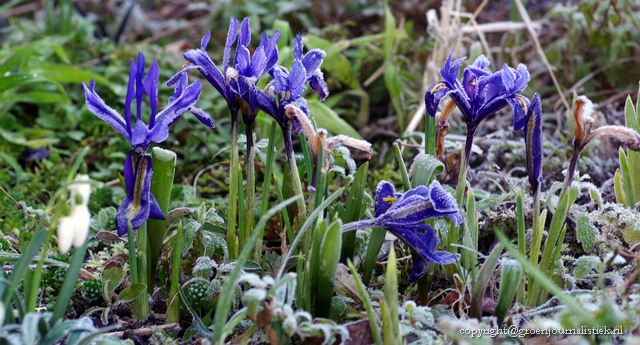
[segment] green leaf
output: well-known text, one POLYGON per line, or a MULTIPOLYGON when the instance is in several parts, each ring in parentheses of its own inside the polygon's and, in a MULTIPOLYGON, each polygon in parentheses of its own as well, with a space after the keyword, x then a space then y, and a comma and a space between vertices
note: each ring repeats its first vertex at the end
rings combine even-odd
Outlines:
POLYGON ((623 148, 621 146, 619 149, 619 156, 620 170, 622 178, 622 185, 628 207, 634 207, 637 201, 634 190, 633 185, 633 181, 631 175, 629 162, 623 148))
MULTIPOLYGON (((368 172, 368 162, 358 168, 348 194, 346 205, 346 211, 342 219, 343 222, 347 223, 359 220, 360 219, 366 205, 363 205, 363 199, 365 191, 368 172)), ((341 253, 341 262, 346 262, 346 258, 353 259, 355 248, 355 241, 356 235, 355 230, 342 235, 344 244, 341 253)))
POLYGON ((26 46, 16 49, 15 53, 5 60, 0 66, 0 75, 3 75, 26 60, 40 48, 42 43, 41 41, 36 41, 26 46))
POLYGON ((24 171, 18 162, 15 158, 3 152, 0 152, 0 163, 4 162, 8 165, 15 171, 16 175, 16 183, 18 183, 23 179, 25 175, 24 171))
POLYGON ((588 215, 584 213, 579 213, 576 217, 576 223, 577 241, 582 244, 583 248, 587 254, 591 252, 596 242, 596 237, 600 234, 597 228, 592 224, 590 219, 588 215))
POLYGON ((495 314, 498 320, 498 325, 501 325, 511 305, 518 289, 519 283, 521 281, 523 272, 522 267, 518 261, 513 259, 502 259, 502 265, 500 281, 500 288, 495 310, 495 314))
POLYGON ((632 100, 630 96, 628 96, 625 103, 624 114, 625 112, 625 123, 626 127, 633 128, 636 132, 640 132, 640 124, 639 124, 637 111, 634 107, 632 100))
POLYGON ((517 230, 518 238, 518 246, 519 250, 522 254, 526 254, 527 250, 526 249, 526 233, 525 220, 523 200, 523 194, 521 189, 518 189, 516 197, 517 230))
POLYGON ((364 285, 361 280, 359 275, 352 262, 349 260, 347 264, 350 270, 352 276, 354 277, 356 286, 360 294, 361 299, 368 318, 372 336, 376 345, 384 345, 381 334, 379 323, 379 318, 374 309, 372 305, 371 300, 367 291, 364 285))
MULTIPOLYGON (((21 87, 25 87, 27 88, 44 83, 51 83, 62 93, 64 93, 64 88, 60 84, 42 76, 35 73, 12 73, 11 75, 5 76, 0 77, 0 93, 4 92, 10 89, 21 87)), ((1 99, 0 97, 0 101, 5 102, 1 99)))
POLYGON ((55 138, 42 138, 27 140, 24 137, 21 132, 7 132, 0 128, 0 137, 13 144, 27 146, 33 148, 37 148, 52 144, 55 144, 59 142, 59 139, 55 138))
POLYGON ((383 335, 385 340, 385 344, 399 344, 403 342, 400 339, 399 321, 398 289, 397 264, 394 247, 390 249, 385 275, 384 292, 384 304, 387 308, 387 317, 383 318, 383 335))
POLYGON ((596 256, 582 256, 576 260, 573 274, 576 279, 581 279, 588 275, 592 270, 597 269, 600 264, 602 263, 600 258, 596 256))
POLYGON ((350 42, 345 40, 340 41, 333 43, 323 38, 312 35, 308 35, 303 37, 305 45, 310 49, 316 48, 324 50, 326 54, 325 58, 323 60, 322 68, 332 74, 331 75, 350 87, 354 89, 358 89, 358 81, 351 67, 351 64, 347 58, 341 52, 350 46, 350 42))
POLYGON ((396 21, 388 5, 387 1, 383 1, 384 14, 385 18, 385 25, 383 47, 383 52, 385 61, 388 61, 394 54, 393 47, 394 49, 396 21))
POLYGON ((370 280, 377 256, 379 253, 383 243, 386 234, 386 230, 378 227, 372 229, 371 235, 367 246, 367 250, 364 262, 363 277, 362 279, 365 285, 368 285, 369 281, 370 280))
POLYGON ((146 288, 146 284, 139 283, 137 284, 133 284, 127 288, 121 291, 118 298, 114 304, 117 304, 123 302, 130 302, 137 298, 144 292, 146 288))
POLYGON ((482 302, 487 285, 490 279, 493 275, 497 266, 499 258, 505 245, 501 243, 494 247, 490 254, 485 261, 471 285, 473 289, 471 293, 470 310, 469 315, 478 319, 481 320, 482 316, 482 302))
MULTIPOLYGON (((478 247, 478 218, 475 206, 475 197, 472 189, 468 187, 466 207, 466 221, 464 225, 466 229, 463 234, 463 244, 467 247, 477 251, 478 247)), ((463 263, 466 269, 475 271, 477 262, 477 257, 475 252, 466 249, 463 254, 463 263)))
POLYGON ((411 181, 411 186, 414 188, 421 185, 427 186, 433 181, 435 177, 442 173, 444 170, 444 164, 432 155, 428 154, 424 154, 419 157, 414 163, 413 168, 412 166, 413 173, 411 181))
POLYGON ((620 169, 618 168, 615 173, 614 178, 614 185, 616 200, 616 202, 621 204, 625 206, 629 206, 627 202, 625 193, 624 192, 623 184, 620 169))
POLYGON ((83 82, 87 83, 92 79, 99 83, 109 87, 111 87, 107 79, 100 75, 87 70, 73 67, 72 66, 56 64, 40 64, 37 68, 31 69, 31 72, 45 77, 58 82, 77 83, 83 82))
POLYGON ((323 317, 328 318, 330 315, 331 301, 333 294, 335 277, 338 264, 340 260, 340 256, 336 248, 342 248, 341 220, 337 220, 331 224, 325 233, 320 249, 320 263, 318 279, 316 305, 316 317, 323 317))
POLYGON ((319 128, 324 128, 334 134, 343 134, 356 139, 362 139, 359 133, 349 124, 341 118, 335 111, 319 101, 311 98, 308 102, 308 107, 309 111, 319 128))
POLYGON ((49 103, 58 104, 65 104, 69 103, 69 99, 66 95, 55 92, 45 91, 29 91, 31 92, 18 93, 5 95, 1 98, 3 103, 11 103, 20 102, 38 104, 51 104, 49 103))
POLYGON ((108 302, 111 302, 111 297, 117 286, 121 283, 124 278, 124 272, 122 267, 118 265, 106 268, 103 272, 101 278, 104 288, 104 290, 107 295, 102 297, 108 302))

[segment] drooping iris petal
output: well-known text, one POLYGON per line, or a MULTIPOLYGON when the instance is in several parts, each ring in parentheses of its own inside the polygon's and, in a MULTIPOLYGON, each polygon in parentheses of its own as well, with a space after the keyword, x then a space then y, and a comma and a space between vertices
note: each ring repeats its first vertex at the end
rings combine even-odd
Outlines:
POLYGON ((228 86, 224 75, 213 62, 209 57, 206 51, 206 43, 208 43, 208 36, 211 36, 209 31, 202 40, 203 44, 200 49, 188 49, 182 56, 191 64, 185 67, 167 82, 168 87, 172 85, 180 80, 185 72, 191 69, 197 69, 207 80, 225 99, 229 107, 232 112, 237 112, 239 106, 235 97, 228 86))
MULTIPOLYGON (((151 198, 150 187, 152 171, 151 162, 151 156, 138 149, 134 149, 130 151, 125 162, 125 166, 124 175, 127 188, 127 193, 116 215, 116 222, 119 236, 123 236, 127 231, 127 225, 130 221, 133 229, 143 225, 149 217, 151 206, 151 198)), ((157 204, 154 197, 153 201, 157 204)))
MULTIPOLYGON (((169 127, 175 123, 185 111, 189 110, 197 101, 201 92, 201 86, 198 80, 185 88, 181 94, 176 97, 158 114, 156 119, 157 125, 152 128, 147 138, 148 142, 154 142, 158 143, 167 139, 169 127)), ((203 123, 211 128, 213 124, 209 116, 205 117, 200 114, 199 119, 204 120, 203 123)))
POLYGON ((115 110, 107 105, 101 97, 94 91, 95 83, 92 79, 89 89, 83 82, 84 92, 85 90, 86 105, 88 110, 99 118, 107 123, 129 141, 130 141, 130 128, 119 113, 115 110))
MULTIPOLYGON (((282 127, 291 125, 285 115, 285 107, 290 104, 296 105, 301 110, 308 115, 308 110, 306 101, 302 96, 307 84, 319 95, 320 100, 324 100, 328 95, 328 89, 323 77, 320 67, 323 57, 326 55, 323 50, 315 49, 310 50, 307 54, 303 54, 303 47, 302 38, 299 33, 294 40, 293 47, 293 61, 290 69, 276 65, 268 71, 273 80, 267 90, 261 91, 262 95, 256 96, 258 107, 276 120, 282 127), (265 100, 269 100, 269 104, 265 104, 265 100)), ((298 120, 294 119, 291 129, 293 134, 298 135, 302 129, 298 120)))
POLYGON ((427 219, 435 217, 447 216, 457 225, 461 224, 463 220, 458 210, 455 200, 437 181, 432 183, 429 187, 419 186, 404 193, 396 193, 394 188, 389 182, 381 181, 378 185, 376 190, 374 218, 348 223, 343 226, 343 232, 361 228, 380 227, 392 233, 411 248, 416 257, 410 274, 410 282, 415 281, 425 273, 428 263, 448 264, 454 262, 456 258, 454 254, 436 251, 439 240, 432 227, 423 223, 427 219))
POLYGON ((374 209, 374 217, 378 217, 388 210, 388 209, 396 200, 398 196, 395 191, 395 189, 392 184, 387 181, 382 180, 378 184, 376 190, 376 194, 374 209))
POLYGON ((448 95, 451 90, 446 85, 444 82, 439 82, 430 86, 425 94, 425 104, 427 112, 432 116, 436 116, 438 106, 441 100, 448 95))
POLYGON ((431 262, 442 265, 449 264, 455 262, 456 257, 450 253, 436 250, 439 240, 432 227, 426 224, 416 224, 409 227, 396 227, 390 231, 397 237, 411 248, 412 252, 418 256, 419 260, 414 257, 414 263, 410 271, 409 278, 409 283, 412 283, 425 274, 427 269, 428 263, 431 262))

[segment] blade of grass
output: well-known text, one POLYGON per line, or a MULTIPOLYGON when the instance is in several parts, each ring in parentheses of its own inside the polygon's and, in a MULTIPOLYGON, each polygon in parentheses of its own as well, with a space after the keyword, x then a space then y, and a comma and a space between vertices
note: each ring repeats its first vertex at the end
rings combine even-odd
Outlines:
POLYGON ((365 310, 368 318, 372 336, 376 345, 384 345, 379 324, 379 317, 375 312, 372 305, 369 295, 364 285, 361 280, 357 271, 350 260, 348 260, 347 264, 350 270, 351 274, 354 279, 357 288, 361 298, 365 310))

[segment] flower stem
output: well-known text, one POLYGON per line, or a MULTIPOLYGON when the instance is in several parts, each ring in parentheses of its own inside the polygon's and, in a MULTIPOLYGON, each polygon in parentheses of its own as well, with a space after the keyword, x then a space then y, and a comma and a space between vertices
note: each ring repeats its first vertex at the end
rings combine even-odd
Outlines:
POLYGON ((238 142, 238 113, 232 113, 232 132, 230 166, 230 177, 229 196, 228 219, 227 244, 229 251, 229 259, 236 259, 239 251, 236 245, 237 241, 236 225, 238 193, 238 176, 237 172, 240 168, 239 165, 238 142))
MULTIPOLYGON (((467 174, 470 157, 474 135, 476 128, 469 126, 467 130, 467 136, 463 153, 461 157, 458 179, 455 195, 458 206, 461 211, 464 207, 464 198, 467 181, 467 174)), ((452 223, 449 225, 449 230, 447 238, 447 250, 453 253, 457 252, 457 248, 451 245, 454 244, 459 244, 459 236, 458 227, 452 223)))
MULTIPOLYGON (((149 283, 147 277, 147 257, 146 255, 148 247, 147 225, 146 223, 136 230, 138 245, 138 250, 136 254, 138 275, 137 273, 137 283, 148 285, 149 283)), ((149 314, 149 294, 142 292, 133 302, 133 311, 134 317, 138 320, 146 320, 149 314)))
MULTIPOLYGON (((246 238, 241 239, 243 244, 248 238, 248 235, 252 233, 254 222, 255 194, 255 156, 252 127, 250 124, 246 124, 246 182, 246 198, 247 198, 245 207, 246 213, 245 234, 246 238)), ((253 259, 259 262, 261 251, 256 248, 253 259)))
POLYGON ((574 148, 574 151, 570 161, 569 167, 568 167, 564 183, 564 185, 559 197, 560 201, 564 195, 569 187, 570 187, 573 181, 574 176, 577 165, 577 162, 582 149, 579 148, 574 148))
MULTIPOLYGON (((299 195, 303 195, 302 186, 296 163, 291 136, 291 127, 288 125, 282 126, 285 148, 286 152, 293 184, 293 189, 295 194, 299 195)), ((297 199, 298 212, 302 217, 306 217, 306 205, 303 197, 297 199)))
POLYGON ((181 251, 183 234, 182 233, 182 221, 180 221, 177 230, 175 238, 174 246, 171 253, 171 281, 169 297, 167 302, 166 323, 179 323, 179 312, 180 300, 178 296, 179 295, 180 285, 179 279, 181 263, 181 251))

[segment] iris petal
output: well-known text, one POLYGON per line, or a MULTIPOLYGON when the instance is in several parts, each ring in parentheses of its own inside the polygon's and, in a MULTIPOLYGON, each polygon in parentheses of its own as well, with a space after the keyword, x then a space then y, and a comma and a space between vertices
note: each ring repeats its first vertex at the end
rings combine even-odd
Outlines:
POLYGON ((397 198, 396 194, 395 189, 392 184, 385 180, 379 182, 376 188, 376 196, 374 208, 375 210, 374 216, 378 217, 388 210, 397 198))
POLYGON ((539 96, 536 93, 533 97, 529 106, 527 126, 524 127, 526 142, 527 169, 528 173, 528 180, 534 191, 538 188, 539 184, 542 183, 542 133, 541 104, 539 96))
MULTIPOLYGON (((236 40, 238 32, 238 24, 237 19, 232 17, 230 20, 229 28, 228 31, 223 54, 223 67, 225 71, 229 65, 231 50, 233 44, 236 40)), ((210 36, 210 31, 204 36, 207 37, 207 43, 210 36)), ((205 51, 206 44, 201 45, 201 50, 205 51)))
POLYGON ((89 89, 83 82, 83 84, 87 109, 96 116, 107 123, 129 141, 131 140, 128 127, 121 115, 112 108, 108 106, 100 96, 94 91, 95 83, 92 79, 89 89))

